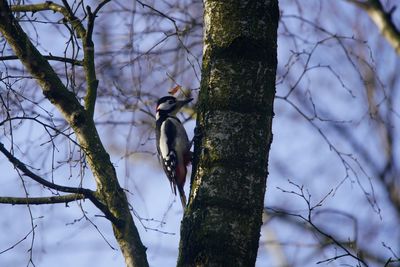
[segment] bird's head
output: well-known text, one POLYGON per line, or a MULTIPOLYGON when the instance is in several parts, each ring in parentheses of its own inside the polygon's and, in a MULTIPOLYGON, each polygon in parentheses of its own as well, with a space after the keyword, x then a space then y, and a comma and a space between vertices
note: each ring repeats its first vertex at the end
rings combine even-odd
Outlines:
POLYGON ((175 115, 182 107, 188 103, 193 100, 193 98, 189 98, 184 100, 178 100, 174 97, 172 96, 164 96, 158 100, 156 109, 157 115, 157 119, 161 114, 170 115, 175 115))

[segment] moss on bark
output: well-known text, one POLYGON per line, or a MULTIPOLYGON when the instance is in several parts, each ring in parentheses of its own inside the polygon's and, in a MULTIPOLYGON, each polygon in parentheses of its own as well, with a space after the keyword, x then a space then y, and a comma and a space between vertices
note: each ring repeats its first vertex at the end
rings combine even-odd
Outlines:
POLYGON ((178 266, 254 266, 256 258, 262 220, 263 203, 266 186, 268 156, 272 135, 271 130, 277 59, 276 51, 277 47, 276 43, 279 14, 277 1, 233 1, 209 1, 205 0, 205 30, 201 89, 199 97, 197 127, 202 135, 195 143, 195 150, 190 199, 181 227, 181 239, 178 266))

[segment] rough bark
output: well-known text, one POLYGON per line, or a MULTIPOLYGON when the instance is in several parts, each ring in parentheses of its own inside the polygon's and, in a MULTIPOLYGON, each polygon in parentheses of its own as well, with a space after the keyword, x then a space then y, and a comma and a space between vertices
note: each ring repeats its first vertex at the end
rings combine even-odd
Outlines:
POLYGON ((277 0, 266 1, 262 0, 243 1, 235 0, 223 1, 205 0, 204 22, 205 28, 201 90, 199 95, 197 129, 199 136, 195 142, 194 161, 190 199, 182 222, 180 250, 178 266, 254 266, 258 247, 266 183, 268 156, 272 136, 271 129, 277 60, 277 30, 279 13, 277 0))
MULTIPOLYGON (((146 250, 141 241, 130 211, 126 197, 118 182, 115 170, 97 132, 92 116, 94 104, 85 109, 79 102, 73 93, 69 92, 48 62, 33 45, 12 14, 6 0, 0 0, 0 31, 21 62, 37 81, 41 87, 45 96, 52 104, 56 106, 65 119, 70 125, 74 131, 77 137, 82 150, 85 152, 87 161, 96 180, 97 185, 96 200, 102 203, 105 209, 105 214, 112 214, 113 218, 108 218, 112 221, 113 225, 114 234, 118 242, 126 262, 127 266, 137 266, 139 267, 148 266, 145 250, 146 250)), ((86 60, 94 59, 85 57, 86 60)), ((91 96, 91 101, 95 98, 91 96)), ((87 62, 84 64, 91 64, 87 62)))

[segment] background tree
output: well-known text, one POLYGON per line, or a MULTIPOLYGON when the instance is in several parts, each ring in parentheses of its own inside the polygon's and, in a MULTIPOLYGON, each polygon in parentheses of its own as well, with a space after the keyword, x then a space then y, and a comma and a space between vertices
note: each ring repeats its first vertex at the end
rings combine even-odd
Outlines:
MULTIPOLYGON (((400 220, 398 209, 399 183, 399 85, 399 57, 387 33, 395 37, 400 24, 395 0, 369 1, 281 1, 278 41, 277 95, 275 99, 274 138, 271 148, 268 183, 264 217, 256 266, 315 266, 318 261, 329 265, 368 266, 397 266, 399 258, 400 220)), ((202 1, 113 1, 102 6, 96 17, 92 37, 95 47, 94 54, 98 84, 94 121, 129 201, 151 265, 172 266, 176 264, 179 226, 182 216, 180 205, 176 204, 154 155, 153 115, 155 99, 179 84, 184 94, 196 97, 199 91, 202 49, 202 1)), ((39 266, 53 266, 55 261, 76 266, 120 266, 124 261, 109 222, 90 201, 76 200, 64 205, 1 205, 0 266, 22 266, 31 260, 39 266)), ((2 144, 34 172, 54 183, 96 190, 96 185, 72 130, 54 107, 43 96, 32 77, 18 62, 4 40, 0 38, 1 50, 2 144)), ((21 11, 13 13, 34 45, 48 60, 66 87, 84 104, 87 86, 83 64, 83 46, 75 31, 58 11, 25 12, 21 11)), ((1 166, 0 196, 36 197, 57 195, 57 191, 47 189, 14 171, 8 160, 2 160, 1 166)), ((81 19, 86 28, 89 17, 85 5, 91 5, 92 14, 100 2, 68 1, 75 16, 81 19)), ((189 107, 182 118, 188 130, 193 127, 193 111, 189 107)), ((8 1, 13 5, 31 5, 39 1, 8 1)))
MULTIPOLYGON (((145 252, 145 248, 141 242, 135 225, 133 221, 125 194, 119 184, 115 170, 97 132, 93 118, 97 94, 98 81, 96 75, 94 60, 94 48, 92 37, 94 22, 98 12, 107 1, 101 2, 92 13, 91 8, 87 6, 88 25, 86 30, 65 0, 63 7, 50 2, 29 6, 18 6, 13 10, 28 11, 52 10, 61 13, 70 24, 77 37, 81 38, 84 58, 82 64, 84 69, 86 81, 86 93, 84 99, 84 106, 80 104, 75 94, 68 90, 48 62, 35 47, 13 16, 6 0, 0 2, 0 30, 10 47, 29 73, 38 83, 42 89, 44 97, 55 106, 71 129, 76 137, 76 142, 92 172, 97 186, 96 192, 82 187, 66 187, 47 180, 35 174, 21 161, 17 158, 0 143, 0 150, 20 173, 31 178, 40 184, 51 189, 66 193, 73 193, 73 195, 67 195, 37 198, 30 198, 27 190, 25 198, 12 198, 8 200, 10 204, 49 204, 87 198, 104 213, 105 217, 112 222, 115 237, 124 256, 127 266, 148 266, 145 252)), ((14 117, 8 117, 3 123, 14 120, 14 117)), ((56 128, 55 132, 62 132, 56 128)), ((32 257, 29 261, 33 264, 32 257)), ((44 125, 44 127, 53 127, 44 125)))
POLYGON ((323 3, 297 1, 287 6, 287 1, 280 1, 282 12, 278 47, 291 53, 281 53, 279 58, 277 96, 275 108, 276 118, 274 132, 275 139, 272 147, 270 184, 269 201, 266 211, 266 231, 278 234, 267 239, 266 244, 271 251, 279 251, 274 260, 279 266, 303 266, 317 263, 342 264, 353 266, 399 266, 398 230, 396 226, 399 222, 398 210, 399 182, 398 150, 399 123, 398 108, 395 103, 399 101, 399 90, 398 79, 399 61, 393 39, 398 33, 398 18, 395 14, 396 1, 339 1, 323 3), (290 123, 282 117, 291 118, 290 123), (285 228, 290 230, 282 231, 283 223, 285 228))

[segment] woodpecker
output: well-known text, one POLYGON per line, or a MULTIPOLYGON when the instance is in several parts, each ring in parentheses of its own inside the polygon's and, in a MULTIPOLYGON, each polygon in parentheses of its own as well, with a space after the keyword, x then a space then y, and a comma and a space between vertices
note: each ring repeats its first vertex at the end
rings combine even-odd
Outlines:
POLYGON ((183 208, 186 208, 186 197, 184 191, 184 186, 186 178, 187 170, 186 168, 191 161, 190 143, 186 132, 180 120, 176 117, 176 113, 186 104, 193 100, 192 98, 184 100, 178 100, 172 96, 166 96, 158 99, 156 110, 156 140, 159 159, 170 183, 172 191, 176 196, 176 188, 178 190, 183 208))

